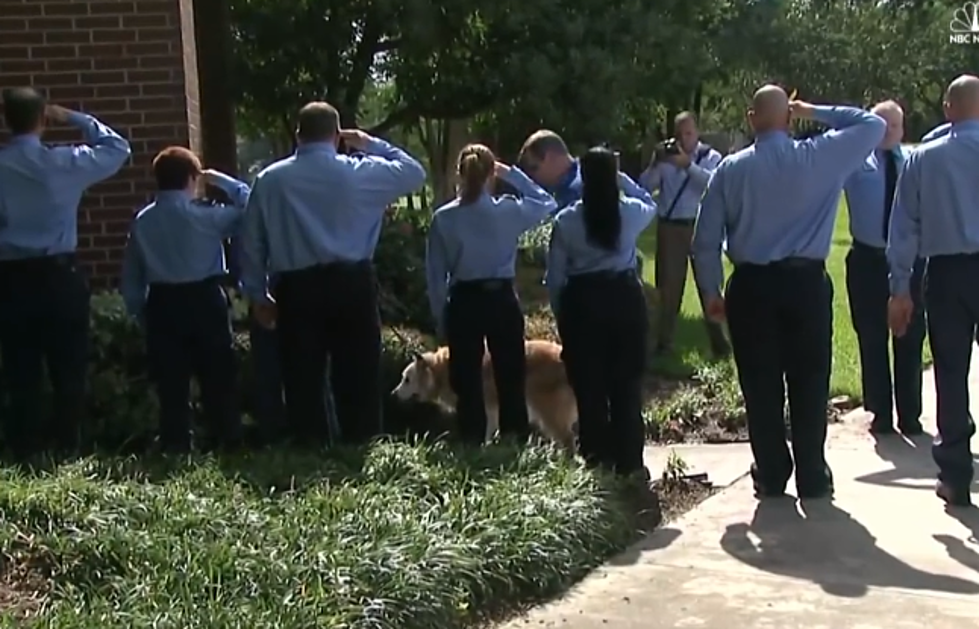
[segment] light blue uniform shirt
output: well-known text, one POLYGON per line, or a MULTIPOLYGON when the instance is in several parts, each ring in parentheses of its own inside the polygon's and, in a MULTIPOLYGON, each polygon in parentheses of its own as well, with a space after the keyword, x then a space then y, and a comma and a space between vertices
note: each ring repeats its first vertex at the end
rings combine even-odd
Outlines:
POLYGON ((502 178, 520 193, 520 197, 506 195, 495 197, 485 193, 474 203, 464 205, 457 199, 441 207, 434 213, 429 232, 426 253, 426 270, 428 295, 432 312, 436 320, 440 322, 449 289, 455 282, 486 279, 509 279, 515 276, 516 256, 519 239, 521 235, 544 221, 557 207, 557 202, 544 190, 514 166, 502 178))
POLYGON ((160 191, 153 202, 139 212, 133 220, 124 255, 120 289, 129 314, 137 318, 142 315, 150 285, 155 283, 170 284, 190 283, 225 274, 227 270, 223 242, 239 229, 249 194, 248 185, 227 175, 221 175, 214 183, 227 193, 232 201, 231 205, 202 203, 186 191, 160 191))
POLYGON ((887 123, 879 116, 861 109, 839 106, 816 106, 814 119, 833 129, 809 139, 797 140, 780 131, 758 135, 754 144, 724 159, 712 177, 703 198, 692 247, 699 290, 707 297, 720 295, 724 272, 721 257, 722 244, 726 236, 728 257, 735 264, 748 263, 762 265, 793 257, 825 260, 829 254, 840 195, 845 179, 858 168, 884 137, 887 123))
POLYGON ((583 208, 580 201, 560 211, 556 217, 549 244, 547 268, 545 279, 552 311, 558 313, 560 294, 570 276, 600 271, 623 271, 636 269, 636 240, 655 217, 657 207, 650 194, 625 174, 620 172, 619 178, 622 197, 620 202, 621 232, 618 248, 613 252, 598 247, 589 242, 583 218, 583 208))
POLYGON ((12 137, 9 144, 0 151, 0 260, 12 260, 71 253, 77 249, 78 207, 83 193, 88 187, 113 175, 126 163, 131 153, 128 141, 93 117, 76 112, 70 112, 67 123, 82 130, 86 144, 70 146, 47 146, 36 133, 12 137))
MULTIPOLYGON (((884 234, 884 210, 886 175, 886 152, 878 149, 869 155, 860 167, 848 177, 844 185, 848 207, 850 232, 853 239, 869 246, 883 249, 886 245, 884 234)), ((897 171, 899 174, 907 155, 907 150, 899 146, 892 149, 897 158, 897 171)))
POLYGON ((979 253, 979 177, 976 172, 979 161, 979 119, 953 124, 948 134, 917 147, 908 158, 900 177, 891 220, 887 254, 890 270, 891 292, 895 295, 907 295, 915 261, 919 258, 928 258, 936 256, 979 253))
POLYGON ((300 145, 294 155, 274 163, 261 171, 255 181, 246 212, 242 236, 242 283, 244 293, 253 301, 268 299, 268 275, 338 262, 355 262, 371 260, 378 241, 384 212, 398 199, 419 189, 425 182, 426 174, 422 165, 402 150, 380 139, 372 138, 364 156, 339 155, 332 143, 311 143, 300 145))
POLYGON ((553 196, 557 203, 557 210, 562 209, 580 200, 582 185, 580 175, 580 167, 577 159, 572 162, 568 170, 564 175, 558 185, 549 190, 553 196))
POLYGON ((699 210, 700 202, 710 178, 722 159, 721 153, 702 143, 699 143, 692 156, 690 168, 682 169, 669 162, 662 162, 651 167, 642 173, 638 182, 650 192, 659 191, 657 199, 660 220, 667 218, 666 214, 676 198, 675 206, 668 219, 683 220, 696 219, 699 210), (689 177, 689 181, 684 188, 684 183, 689 177))
POLYGON ((948 134, 951 128, 951 123, 946 122, 936 127, 924 135, 921 140, 922 143, 926 143, 930 141, 944 136, 948 134))

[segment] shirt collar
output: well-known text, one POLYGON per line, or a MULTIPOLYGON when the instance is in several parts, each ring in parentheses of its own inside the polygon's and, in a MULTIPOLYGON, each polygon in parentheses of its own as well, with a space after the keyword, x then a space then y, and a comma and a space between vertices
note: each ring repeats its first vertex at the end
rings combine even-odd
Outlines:
POLYGON ((170 203, 174 204, 187 203, 191 202, 194 198, 190 192, 185 190, 163 190, 157 192, 155 198, 156 202, 170 203))
POLYGON ((780 130, 778 131, 768 131, 760 133, 755 136, 755 144, 772 144, 781 143, 789 140, 790 138, 788 132, 780 130))
POLYGON ((968 120, 951 124, 950 133, 961 133, 963 132, 971 135, 974 134, 979 134, 979 120, 968 120))
POLYGON ((37 146, 41 145, 41 139, 39 134, 33 133, 26 134, 16 135, 10 138, 10 144, 15 145, 37 146))
POLYGON ((311 142, 301 144, 296 148, 296 155, 313 154, 336 155, 336 146, 331 142, 311 142))
POLYGON ((571 189, 577 181, 579 177, 579 163, 576 158, 562 177, 557 186, 557 191, 565 191, 571 189))

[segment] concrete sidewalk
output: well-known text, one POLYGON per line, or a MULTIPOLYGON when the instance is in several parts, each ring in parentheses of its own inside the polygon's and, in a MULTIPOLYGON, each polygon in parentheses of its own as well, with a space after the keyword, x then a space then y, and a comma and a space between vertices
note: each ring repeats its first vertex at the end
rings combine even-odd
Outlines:
MULTIPOLYGON (((707 629, 950 629, 979 628, 979 509, 947 511, 933 493, 935 471, 927 437, 912 442, 896 436, 876 441, 865 432, 867 418, 858 410, 830 429, 829 457, 836 479, 836 500, 801 505, 791 498, 760 503, 753 498, 750 480, 744 477, 684 517, 662 529, 591 576, 565 598, 504 626, 508 629, 534 627, 648 629, 699 627, 707 629)), ((933 430, 935 403, 930 373, 926 377, 926 421, 933 430)), ((979 369, 973 364, 973 413, 979 417, 979 369)))

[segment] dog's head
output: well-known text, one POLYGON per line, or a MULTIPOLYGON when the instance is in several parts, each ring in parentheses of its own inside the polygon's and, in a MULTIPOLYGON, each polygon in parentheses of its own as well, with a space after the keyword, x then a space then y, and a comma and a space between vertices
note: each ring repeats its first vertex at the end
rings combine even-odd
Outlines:
POLYGON ((416 353, 412 361, 403 369, 401 381, 391 393, 401 401, 410 400, 428 402, 433 401, 436 396, 436 382, 432 366, 434 355, 428 354, 416 353))

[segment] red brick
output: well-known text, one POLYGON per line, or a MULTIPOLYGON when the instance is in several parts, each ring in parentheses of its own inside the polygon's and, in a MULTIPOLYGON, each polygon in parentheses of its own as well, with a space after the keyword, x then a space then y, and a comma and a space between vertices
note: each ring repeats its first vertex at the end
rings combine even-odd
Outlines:
POLYGON ((47 70, 51 72, 63 72, 92 70, 93 64, 93 59, 77 58, 75 59, 63 59, 51 60, 46 62, 47 70))
POLYGON ((112 235, 97 235, 93 237, 93 247, 101 249, 111 249, 124 247, 126 240, 124 235, 114 234, 112 235))
MULTIPOLYGON (((128 77, 130 82, 143 84, 150 83, 162 83, 171 84, 173 77, 170 70, 164 70, 156 69, 154 70, 146 70, 132 71, 128 72, 128 77)), ((181 92, 184 88, 180 87, 181 92)))
POLYGON ((19 31, 17 32, 4 32, 0 41, 0 46, 36 45, 44 43, 45 39, 45 33, 38 31, 19 31))
POLYGON ((105 71, 103 72, 93 72, 81 73, 82 84, 95 85, 118 84, 125 83, 126 79, 125 73, 121 71, 105 71))
POLYGON ((171 125, 148 125, 134 128, 131 134, 131 138, 135 140, 142 139, 171 139, 180 135, 175 126, 171 125))
POLYGON ((35 46, 30 48, 30 57, 38 59, 76 58, 77 50, 76 46, 63 45, 44 45, 40 46, 35 46))
POLYGON ((19 73, 44 72, 47 67, 45 61, 41 60, 21 60, 8 60, 0 61, 0 72, 2 72, 6 81, 7 74, 19 73))
POLYGON ((130 84, 101 85, 96 87, 96 98, 115 98, 144 95, 146 90, 138 84, 128 83, 130 84))
POLYGON ((53 87, 46 90, 48 98, 54 101, 79 100, 89 99, 94 97, 94 88, 90 86, 81 85, 77 86, 53 87))
MULTIPOLYGON (((15 74, 4 72, 2 74, 4 87, 23 87, 33 85, 33 76, 30 74, 15 74)), ((2 70, 2 64, 0 64, 0 70, 2 70)))
POLYGON ((156 28, 169 26, 171 23, 169 16, 166 14, 142 14, 140 15, 131 15, 123 16, 122 21, 123 28, 156 28))
POLYGON ((136 13, 136 5, 132 2, 105 1, 103 2, 90 2, 89 8, 91 15, 123 15, 136 13))
POLYGON ((167 56, 162 56, 144 57, 140 58, 140 68, 148 69, 159 68, 181 68, 183 64, 182 58, 169 55, 167 56))
POLYGON ((179 41, 175 36, 179 31, 174 28, 141 28, 136 31, 138 41, 143 42, 151 42, 158 41, 170 43, 176 39, 179 41))
POLYGON ((82 2, 48 2, 43 5, 43 13, 47 16, 81 16, 88 15, 88 5, 82 2))
MULTIPOLYGON (((39 18, 30 18, 27 22, 29 30, 45 32, 55 30, 71 30, 75 27, 72 18, 37 17, 39 18)), ((0 30, 6 30, 1 25, 0 30)))
POLYGON ((16 60, 27 59, 29 56, 29 48, 22 46, 0 46, 0 62, 4 62, 8 60, 16 60))
POLYGON ((93 31, 93 42, 98 43, 114 43, 119 42, 124 43, 136 41, 137 35, 135 30, 125 29, 118 29, 110 30, 101 30, 93 31))
POLYGON ((3 15, 8 18, 34 16, 42 14, 42 5, 38 2, 32 2, 16 3, 4 2, 3 15))
POLYGON ((49 31, 44 34, 45 43, 52 44, 89 44, 92 40, 92 32, 83 30, 74 30, 72 31, 49 31))
POLYGON ((84 17, 75 19, 75 28, 80 29, 109 29, 118 28, 123 25, 121 16, 109 16, 84 17))
POLYGON ((44 83, 48 86, 72 86, 80 84, 80 75, 77 73, 45 73, 43 79, 44 83))
MULTIPOLYGON (((4 17, 0 19, 0 32, 6 34, 28 30, 28 23, 24 19, 15 17, 4 17)), ((8 15, 4 6, 4 16, 8 15)))

